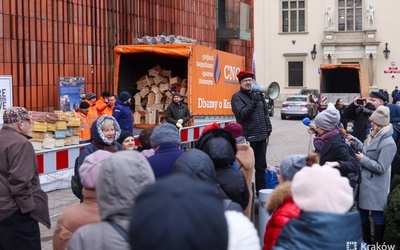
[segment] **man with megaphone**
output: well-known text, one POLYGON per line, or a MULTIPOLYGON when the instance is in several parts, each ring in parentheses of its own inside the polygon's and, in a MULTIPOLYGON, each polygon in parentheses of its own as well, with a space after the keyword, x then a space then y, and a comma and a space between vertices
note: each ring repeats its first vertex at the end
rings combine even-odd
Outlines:
POLYGON ((240 84, 240 90, 233 95, 231 100, 232 110, 238 123, 242 124, 243 135, 250 144, 253 149, 255 157, 255 177, 256 191, 257 197, 259 189, 266 189, 266 185, 265 170, 267 166, 266 157, 267 147, 272 128, 268 113, 268 108, 264 97, 259 88, 255 89, 252 88, 253 84, 254 73, 249 71, 241 71, 236 75, 240 84))

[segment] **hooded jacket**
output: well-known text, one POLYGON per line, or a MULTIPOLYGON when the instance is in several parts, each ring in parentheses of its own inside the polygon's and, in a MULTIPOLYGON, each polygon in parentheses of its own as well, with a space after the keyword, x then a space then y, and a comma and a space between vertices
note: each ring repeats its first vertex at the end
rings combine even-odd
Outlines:
POLYGON ((271 249, 275 244, 277 240, 282 229, 289 220, 293 218, 298 218, 301 212, 298 206, 294 202, 291 193, 291 182, 287 181, 277 186, 272 193, 268 201, 266 206, 268 213, 272 214, 266 226, 264 237, 264 245, 262 249, 265 250, 271 249))
POLYGON ((68 243, 67 249, 130 249, 129 243, 112 227, 108 221, 111 220, 121 227, 127 235, 131 216, 132 208, 136 198, 145 186, 155 182, 155 178, 152 170, 148 162, 144 156, 138 152, 134 151, 122 151, 114 154, 105 160, 100 171, 96 186, 97 198, 101 222, 93 224, 86 225, 78 229, 68 243))
POLYGON ((225 210, 233 210, 237 211, 242 212, 243 210, 240 205, 235 202, 232 202, 225 192, 223 192, 221 188, 217 182, 216 171, 213 163, 210 157, 204 152, 200 150, 196 149, 191 149, 178 158, 174 165, 173 171, 178 173, 182 173, 189 176, 193 179, 201 181, 210 185, 220 197, 224 200, 224 204, 225 210))
POLYGON ((288 250, 297 249, 318 249, 331 250, 346 249, 346 244, 350 242, 356 242, 356 245, 361 246, 362 241, 361 223, 360 216, 358 211, 354 211, 343 214, 320 212, 304 212, 296 219, 290 220, 284 227, 281 232, 274 248, 274 250, 279 250, 284 249, 288 250))
POLYGON ((96 120, 92 125, 90 129, 92 141, 90 145, 86 146, 81 152, 78 158, 78 164, 77 171, 82 164, 85 158, 92 153, 98 150, 98 149, 102 149, 110 152, 114 152, 119 151, 124 149, 122 147, 117 141, 121 133, 121 130, 115 118, 111 116, 105 115, 96 120), (111 119, 114 123, 115 133, 115 137, 114 141, 110 143, 104 135, 102 131, 101 126, 102 122, 107 119, 111 119))
POLYGON ((217 181, 221 188, 231 200, 241 205, 242 209, 245 210, 249 202, 249 191, 243 173, 230 167, 235 160, 237 150, 236 141, 231 134, 231 133, 223 129, 213 129, 202 135, 198 141, 197 148, 208 154, 212 160, 217 174, 217 181))

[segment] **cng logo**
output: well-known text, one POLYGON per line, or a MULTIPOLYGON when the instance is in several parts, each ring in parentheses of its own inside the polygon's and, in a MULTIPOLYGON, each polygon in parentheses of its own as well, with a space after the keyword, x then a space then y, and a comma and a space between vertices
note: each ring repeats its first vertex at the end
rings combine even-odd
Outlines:
POLYGON ((221 70, 219 65, 219 61, 218 52, 217 54, 213 72, 214 84, 218 84, 220 80, 221 76, 221 70))
POLYGON ((347 241, 346 244, 346 250, 357 250, 357 242, 355 241, 347 241))

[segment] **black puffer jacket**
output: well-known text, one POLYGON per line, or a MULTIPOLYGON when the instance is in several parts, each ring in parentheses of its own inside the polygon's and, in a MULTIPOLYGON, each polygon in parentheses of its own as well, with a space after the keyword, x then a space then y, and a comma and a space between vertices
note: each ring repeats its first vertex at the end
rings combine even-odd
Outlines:
POLYGON ((187 122, 189 122, 191 118, 191 115, 189 110, 187 106, 181 102, 178 104, 177 104, 173 102, 167 107, 165 118, 166 116, 166 121, 174 125, 176 124, 179 119, 182 119, 183 121, 183 125, 187 125, 187 122))
POLYGON ((229 132, 222 129, 213 129, 202 135, 198 141, 197 148, 208 154, 212 160, 217 174, 216 179, 221 188, 231 200, 241 205, 243 210, 247 207, 249 199, 249 193, 243 173, 230 167, 235 160, 235 156, 237 151, 235 140, 229 132))
POLYGON ((254 103, 249 93, 245 90, 241 89, 235 93, 232 97, 231 103, 233 112, 238 123, 242 124, 243 130, 243 134, 246 138, 246 140, 250 142, 266 140, 272 131, 272 126, 269 117, 268 112, 267 105, 264 98, 258 103, 254 103))

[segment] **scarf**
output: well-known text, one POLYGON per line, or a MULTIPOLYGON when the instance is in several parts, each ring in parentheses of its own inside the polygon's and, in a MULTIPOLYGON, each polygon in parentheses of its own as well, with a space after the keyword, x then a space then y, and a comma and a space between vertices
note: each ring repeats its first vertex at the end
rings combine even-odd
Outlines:
POLYGON ((334 136, 342 133, 342 130, 336 126, 332 129, 332 130, 323 134, 322 136, 314 138, 314 146, 317 153, 320 153, 325 145, 326 145, 327 141, 334 136))
POLYGON ((109 145, 101 144, 94 140, 91 143, 96 147, 99 149, 111 152, 113 153, 118 151, 118 148, 116 144, 109 145))

